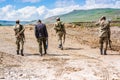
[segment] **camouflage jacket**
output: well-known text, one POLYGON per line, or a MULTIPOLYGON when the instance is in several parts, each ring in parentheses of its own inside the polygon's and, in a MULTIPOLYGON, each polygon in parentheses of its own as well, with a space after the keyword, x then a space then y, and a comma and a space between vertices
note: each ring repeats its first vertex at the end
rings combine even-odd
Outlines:
POLYGON ((14 26, 15 36, 18 37, 23 37, 24 39, 24 35, 25 27, 24 29, 23 25, 19 24, 17 24, 14 26))
POLYGON ((55 24, 54 28, 56 31, 56 33, 61 32, 67 33, 66 32, 65 28, 64 23, 60 22, 62 21, 57 21, 55 24))
POLYGON ((101 21, 97 23, 100 27, 99 32, 99 37, 108 37, 110 33, 110 22, 106 21, 101 21))

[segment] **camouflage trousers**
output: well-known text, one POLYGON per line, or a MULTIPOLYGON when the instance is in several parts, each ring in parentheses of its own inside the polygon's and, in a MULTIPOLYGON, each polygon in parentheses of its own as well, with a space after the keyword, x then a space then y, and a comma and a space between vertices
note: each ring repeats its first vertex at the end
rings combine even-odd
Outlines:
POLYGON ((57 47, 62 48, 63 48, 63 43, 62 45, 63 39, 64 32, 63 34, 63 32, 59 32, 57 33, 58 41, 59 46, 57 47))
POLYGON ((22 51, 24 48, 24 38, 16 38, 16 43, 18 52, 21 48, 22 51))
POLYGON ((37 39, 39 46, 39 51, 42 56, 42 45, 43 43, 44 51, 45 55, 46 53, 46 48, 47 50, 46 43, 46 38, 42 37, 37 39))
POLYGON ((108 46, 108 38, 107 37, 102 37, 100 38, 99 43, 100 43, 100 48, 103 48, 107 50, 107 46, 108 46), (105 45, 104 44, 105 44, 105 45), (104 45, 104 46, 103 45, 104 45))
POLYGON ((106 52, 108 47, 108 37, 100 37, 99 41, 100 45, 100 50, 101 54, 103 54, 103 50, 104 48, 104 53, 106 56, 106 52))

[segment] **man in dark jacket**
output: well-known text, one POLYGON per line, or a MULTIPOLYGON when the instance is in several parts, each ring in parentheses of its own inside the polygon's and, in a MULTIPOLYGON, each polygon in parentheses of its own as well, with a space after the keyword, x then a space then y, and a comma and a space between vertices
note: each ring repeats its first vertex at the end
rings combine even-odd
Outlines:
POLYGON ((35 27, 35 35, 39 44, 39 51, 42 57, 42 43, 44 47, 44 56, 47 52, 46 51, 47 48, 46 45, 46 40, 48 40, 48 33, 46 27, 46 25, 42 23, 41 24, 41 20, 38 20, 38 22, 36 26, 35 27))

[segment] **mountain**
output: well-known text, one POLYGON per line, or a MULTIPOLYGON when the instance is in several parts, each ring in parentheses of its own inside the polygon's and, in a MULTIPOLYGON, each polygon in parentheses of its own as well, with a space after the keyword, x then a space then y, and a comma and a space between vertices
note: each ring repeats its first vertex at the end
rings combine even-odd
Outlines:
MULTIPOLYGON (((15 25, 15 21, 10 21, 4 20, 0 20, 0 26, 11 26, 15 25)), ((19 23, 24 24, 28 24, 30 22, 26 21, 22 21, 19 23)))
MULTIPOLYGON (((65 14, 61 15, 57 15, 61 18, 62 21, 67 22, 89 22, 98 20, 101 16, 106 16, 108 20, 109 19, 110 19, 114 21, 120 21, 120 9, 105 8, 101 9, 103 8, 99 9, 95 9, 85 10, 73 10, 72 12, 65 14)), ((55 22, 55 18, 58 16, 52 16, 54 17, 50 17, 44 20, 46 21, 44 22, 48 23, 55 22)))

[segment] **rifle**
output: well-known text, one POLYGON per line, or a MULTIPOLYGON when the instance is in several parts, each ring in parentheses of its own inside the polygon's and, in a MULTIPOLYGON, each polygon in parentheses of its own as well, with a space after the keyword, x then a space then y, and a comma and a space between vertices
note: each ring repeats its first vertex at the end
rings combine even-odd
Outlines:
POLYGON ((108 43, 109 47, 112 51, 112 47, 111 44, 112 42, 109 38, 108 43))
POLYGON ((66 35, 66 33, 64 33, 63 37, 64 41, 63 39, 63 45, 65 43, 66 35))

